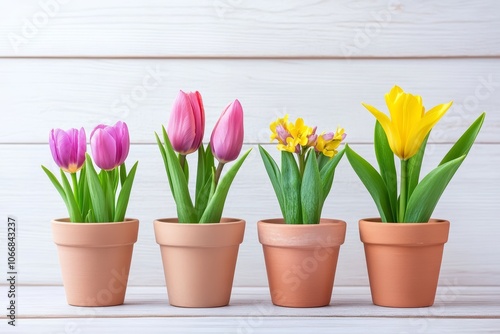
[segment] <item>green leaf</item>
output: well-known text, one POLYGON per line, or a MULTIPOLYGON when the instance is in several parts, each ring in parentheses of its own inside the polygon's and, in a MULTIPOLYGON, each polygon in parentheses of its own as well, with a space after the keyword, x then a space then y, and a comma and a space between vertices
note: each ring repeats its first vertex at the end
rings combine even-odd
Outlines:
POLYGON ((319 224, 323 198, 320 174, 316 156, 314 152, 309 154, 305 163, 305 167, 300 192, 300 196, 302 212, 302 224, 319 224))
POLYGON ((281 173, 278 166, 270 154, 259 144, 259 151, 263 161, 266 170, 269 177, 275 193, 282 213, 285 218, 285 209, 282 190, 281 181, 281 173))
POLYGON ((114 215, 114 222, 121 222, 125 220, 126 211, 128 206, 130 195, 138 164, 137 161, 133 166, 126 178, 122 186, 118 197, 115 214, 114 215))
POLYGON ((120 167, 120 184, 122 187, 126 179, 127 175, 125 163, 123 163, 120 167))
POLYGON ((238 159, 235 163, 220 180, 213 195, 208 204, 207 207, 200 220, 199 223, 219 223, 221 219, 224 206, 227 195, 230 187, 237 173, 245 160, 251 151, 250 148, 243 156, 238 159))
POLYGON ((65 191, 67 200, 70 218, 71 222, 83 222, 80 211, 70 184, 63 170, 61 168, 60 172, 64 190, 65 191))
POLYGON ((63 200, 65 204, 69 215, 70 209, 70 205, 69 205, 66 193, 63 187, 53 173, 44 166, 43 165, 41 166, 43 170, 49 178, 49 179, 52 183, 60 195, 63 200))
POLYGON ((412 157, 408 160, 407 171, 407 200, 410 198, 419 181, 421 168, 426 146, 430 133, 429 133, 424 140, 418 152, 412 157))
POLYGON ((369 192, 373 199, 381 216, 383 222, 396 222, 392 212, 389 197, 385 183, 380 175, 373 166, 355 152, 346 144, 346 155, 351 165, 358 176, 369 192))
POLYGON ((465 155, 445 163, 436 168, 423 178, 421 182, 416 187, 407 205, 404 222, 421 223, 428 222, 443 192, 453 176, 465 158, 465 155))
POLYGON ((327 157, 322 154, 320 154, 320 159, 322 159, 321 157, 326 157, 327 161, 324 165, 322 169, 320 169, 320 174, 322 190, 322 194, 321 209, 330 191, 333 183, 335 170, 338 164, 342 158, 346 150, 342 150, 337 153, 334 157, 330 158, 327 157))
POLYGON ((281 152, 281 185, 283 197, 284 211, 285 212, 284 219, 287 224, 302 224, 301 199, 300 191, 301 187, 301 177, 299 169, 292 153, 284 151, 281 152))
POLYGON ((86 159, 85 164, 87 176, 86 177, 89 190, 90 199, 93 211, 95 218, 95 222, 109 222, 111 217, 108 216, 108 212, 106 206, 106 199, 105 194, 98 175, 92 163, 90 156, 86 153, 86 159))
POLYGON ((177 215, 180 223, 195 223, 197 218, 190 196, 187 181, 184 172, 181 167, 168 137, 168 135, 164 127, 162 127, 164 142, 164 146, 159 143, 161 147, 160 150, 164 159, 165 167, 169 181, 170 186, 176 203, 177 211, 177 215))
POLYGON ((440 163, 439 165, 442 165, 463 155, 467 155, 475 140, 484 122, 485 117, 485 113, 482 113, 471 125, 452 147, 440 163))
POLYGON ((397 201, 398 196, 397 191, 397 177, 394 159, 394 154, 391 149, 385 132, 379 122, 377 121, 375 126, 374 137, 374 142, 375 152, 381 176, 386 186, 391 208, 392 216, 396 218, 398 210, 397 201))
POLYGON ((318 158, 318 164, 320 172, 331 159, 323 154, 319 154, 318 158))
POLYGON ((89 191, 86 179, 86 172, 85 163, 80 171, 80 175, 78 183, 79 183, 79 187, 81 204, 81 210, 82 218, 83 216, 85 222, 90 222, 86 219, 89 215, 90 205, 90 200, 89 191))

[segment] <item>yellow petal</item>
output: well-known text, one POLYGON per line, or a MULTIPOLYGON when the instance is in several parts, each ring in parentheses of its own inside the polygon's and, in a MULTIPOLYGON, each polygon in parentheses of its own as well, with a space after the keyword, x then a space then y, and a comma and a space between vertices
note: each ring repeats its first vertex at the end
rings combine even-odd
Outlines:
POLYGON ((409 135, 410 141, 407 142, 405 148, 405 159, 409 159, 418 152, 423 141, 428 134, 431 130, 436 124, 444 115, 451 106, 453 102, 450 102, 445 104, 441 104, 434 107, 426 113, 424 115, 417 126, 415 127, 409 135))
POLYGON ((379 110, 372 106, 364 103, 361 104, 370 111, 380 123, 387 137, 390 146, 392 151, 398 156, 402 155, 403 148, 400 137, 399 130, 384 113, 380 112, 379 110))

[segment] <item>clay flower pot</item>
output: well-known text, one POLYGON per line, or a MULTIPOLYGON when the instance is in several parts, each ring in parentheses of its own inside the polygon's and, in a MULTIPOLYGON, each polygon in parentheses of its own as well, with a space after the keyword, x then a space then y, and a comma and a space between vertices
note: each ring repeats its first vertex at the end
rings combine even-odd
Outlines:
POLYGON ((316 307, 325 306, 330 304, 340 245, 344 244, 346 229, 346 223, 340 220, 328 219, 321 219, 320 224, 296 225, 285 224, 283 218, 258 221, 258 236, 263 248, 270 291, 273 304, 288 307, 316 307))
POLYGON ((52 220, 53 239, 57 246, 65 290, 68 304, 76 306, 110 306, 123 304, 125 296, 134 244, 137 240, 139 221, 135 219, 127 219, 123 222, 105 223, 71 223, 68 218, 52 220))
POLYGON ((243 240, 245 225, 245 220, 226 218, 222 218, 221 222, 216 224, 181 224, 175 219, 159 219, 154 222, 154 228, 156 241, 160 246, 169 301, 170 305, 182 307, 217 307, 224 306, 229 304, 234 274, 239 247, 243 240))
POLYGON ((380 219, 371 218, 359 220, 360 237, 364 245, 368 272, 373 303, 380 306, 395 307, 424 307, 433 305, 437 287, 444 245, 448 241, 449 221, 444 220, 432 219, 427 223, 381 223, 380 219))

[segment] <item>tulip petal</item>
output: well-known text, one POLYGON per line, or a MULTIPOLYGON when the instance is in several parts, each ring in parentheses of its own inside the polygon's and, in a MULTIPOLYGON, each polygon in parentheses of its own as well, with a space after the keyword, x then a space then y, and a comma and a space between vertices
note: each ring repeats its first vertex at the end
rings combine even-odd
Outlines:
POLYGON ((388 141, 392 151, 399 156, 402 154, 402 147, 399 145, 400 141, 399 128, 395 127, 387 115, 384 114, 374 107, 365 103, 362 103, 363 106, 374 115, 377 120, 378 120, 387 136, 388 141))
POLYGON ((104 170, 110 170, 115 167, 116 147, 116 143, 114 137, 105 129, 100 128, 95 130, 91 139, 91 144, 92 154, 95 162, 98 167, 104 170))
POLYGON ((204 109, 201 94, 197 91, 193 93, 192 92, 188 94, 190 100, 194 118, 195 124, 195 137, 192 144, 192 148, 196 147, 195 151, 201 144, 203 139, 205 126, 205 116, 204 109))
POLYGON ((244 134, 243 121, 243 110, 239 101, 235 100, 234 102, 228 105, 215 126, 211 136, 210 145, 215 158, 217 158, 220 162, 225 163, 235 160, 238 156, 242 147, 244 134))
POLYGON ((185 154, 193 152, 192 146, 196 136, 196 127, 194 114, 189 96, 181 90, 174 103, 167 128, 167 132, 174 150, 180 153, 185 154))
POLYGON ((407 159, 417 153, 420 146, 424 139, 431 130, 435 125, 444 115, 451 106, 453 102, 450 102, 445 104, 441 104, 434 107, 426 113, 424 115, 418 124, 418 125, 413 128, 411 133, 409 134, 409 138, 413 138, 413 140, 406 143, 405 152, 408 152, 407 159))

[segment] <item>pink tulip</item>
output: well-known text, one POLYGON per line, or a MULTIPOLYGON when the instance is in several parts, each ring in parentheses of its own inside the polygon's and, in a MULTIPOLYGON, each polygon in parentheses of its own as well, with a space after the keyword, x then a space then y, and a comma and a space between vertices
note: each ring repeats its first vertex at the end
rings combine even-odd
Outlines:
POLYGON ((222 163, 226 163, 234 160, 238 157, 242 147, 244 134, 243 119, 243 110, 240 103, 237 99, 227 106, 216 124, 212 133, 210 142, 212 153, 217 160, 222 163))
POLYGON ((167 132, 172 145, 175 151, 183 155, 186 155, 197 150, 201 144, 204 136, 205 120, 204 108, 201 95, 198 91, 187 93, 180 91, 173 105, 167 128, 167 132))
POLYGON ((104 170, 111 170, 123 164, 128 155, 130 146, 130 141, 128 129, 126 123, 119 121, 113 126, 108 126, 101 124, 96 127, 91 134, 90 140, 93 158, 98 167, 104 170))
POLYGON ((65 132, 63 129, 52 129, 49 136, 49 143, 51 152, 54 160, 59 167, 65 171, 71 173, 75 173, 82 168, 85 159, 86 147, 86 136, 85 131, 82 127, 80 130, 73 128, 65 132))

